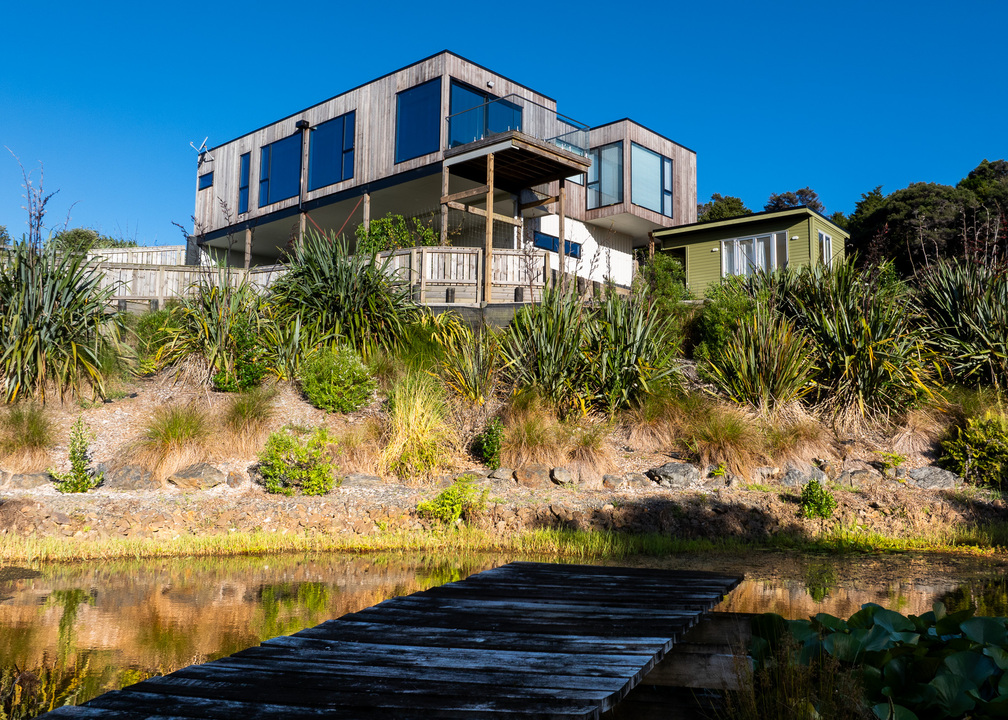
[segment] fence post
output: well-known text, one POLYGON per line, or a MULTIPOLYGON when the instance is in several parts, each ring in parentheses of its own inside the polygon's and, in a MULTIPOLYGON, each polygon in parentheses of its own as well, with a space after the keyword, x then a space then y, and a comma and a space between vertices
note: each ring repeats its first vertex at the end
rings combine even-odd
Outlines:
POLYGON ((420 252, 420 300, 421 304, 426 304, 427 266, 427 247, 421 247, 420 252))

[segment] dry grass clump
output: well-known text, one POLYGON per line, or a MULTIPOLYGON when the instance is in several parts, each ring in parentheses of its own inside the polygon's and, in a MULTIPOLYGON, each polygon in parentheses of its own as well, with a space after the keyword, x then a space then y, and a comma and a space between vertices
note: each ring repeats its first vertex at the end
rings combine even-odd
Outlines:
POLYGON ((765 440, 756 419, 736 407, 712 403, 701 409, 686 421, 679 441, 684 449, 702 466, 723 465, 729 472, 747 477, 752 468, 766 461, 765 440))
POLYGON ((569 438, 567 453, 569 469, 581 473, 588 472, 598 475, 603 475, 615 469, 617 465, 615 454, 609 441, 610 427, 604 423, 586 419, 581 423, 568 426, 569 438))
POLYGON ((211 424, 207 412, 194 403, 184 405, 178 404, 165 406, 157 409, 138 440, 134 441, 133 448, 137 462, 152 472, 155 480, 162 481, 176 471, 205 458, 207 444, 211 431, 211 424))
POLYGON ((41 405, 20 403, 7 406, 0 415, 0 459, 6 469, 14 473, 36 472, 44 470, 50 463, 48 449, 54 442, 52 421, 41 405))
POLYGON ((568 433, 552 408, 536 394, 522 393, 513 398, 503 414, 504 431, 501 443, 501 466, 515 468, 534 463, 555 466, 564 465, 567 460, 568 433))
POLYGON ((940 439, 947 432, 950 422, 948 415, 939 410, 929 409, 913 409, 907 413, 892 439, 892 448, 895 453, 909 457, 934 455, 940 439))
POLYGON ((430 478, 437 470, 450 466, 453 448, 458 444, 454 429, 446 421, 446 405, 443 391, 433 378, 425 373, 411 372, 393 387, 388 399, 388 412, 382 440, 384 444, 381 457, 383 469, 405 480, 430 478))
POLYGON ((220 421, 226 434, 225 445, 233 452, 243 455, 254 455, 261 449, 269 432, 269 424, 276 414, 275 401, 277 392, 275 387, 264 387, 260 386, 247 389, 230 397, 221 412, 220 421))
POLYGON ((771 457, 778 463, 783 463, 789 460, 808 462, 831 455, 833 450, 830 440, 830 434, 822 424, 799 408, 799 412, 791 415, 787 420, 781 419, 767 425, 765 431, 767 448, 771 457))
POLYGON ((645 395, 640 403, 624 415, 624 426, 629 444, 634 448, 646 452, 654 451, 667 452, 679 447, 681 437, 691 417, 695 416, 697 412, 709 405, 709 401, 698 394, 679 394, 669 389, 658 393, 645 395))
POLYGON ((380 421, 375 418, 367 418, 363 423, 344 425, 330 433, 330 440, 335 450, 340 473, 344 475, 357 473, 371 475, 380 474, 382 466, 382 449, 381 445, 382 427, 380 421))

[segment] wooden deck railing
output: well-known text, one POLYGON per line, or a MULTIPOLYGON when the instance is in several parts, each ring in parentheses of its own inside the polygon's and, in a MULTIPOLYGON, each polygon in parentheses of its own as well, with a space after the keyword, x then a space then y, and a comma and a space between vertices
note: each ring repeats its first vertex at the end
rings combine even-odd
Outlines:
MULTIPOLYGON (((482 301, 483 250, 479 248, 419 247, 381 253, 380 257, 387 261, 387 272, 396 284, 408 285, 415 302, 427 305, 457 304, 464 305, 479 305, 482 301)), ((186 295, 201 278, 216 272, 215 268, 181 265, 170 265, 101 261, 99 266, 106 274, 101 286, 113 288, 113 302, 158 300, 159 304, 169 299, 186 295)), ((491 302, 527 302, 539 299, 548 273, 548 260, 545 251, 528 252, 502 249, 494 251, 491 264, 492 279, 491 302)), ((263 289, 287 271, 285 264, 250 268, 248 272, 249 281, 263 289)), ((243 269, 232 269, 231 273, 244 274, 243 269)))

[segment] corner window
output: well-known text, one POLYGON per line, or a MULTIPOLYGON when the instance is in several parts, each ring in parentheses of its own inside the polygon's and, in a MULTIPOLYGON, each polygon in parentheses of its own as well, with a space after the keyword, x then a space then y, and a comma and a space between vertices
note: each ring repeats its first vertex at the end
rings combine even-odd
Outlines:
MULTIPOLYGON (((535 247, 553 252, 559 252, 559 237, 536 231, 533 234, 533 243, 535 247)), ((565 255, 580 259, 582 254, 582 244, 569 241, 565 241, 565 255)))
POLYGON ((354 171, 354 147, 355 111, 322 123, 312 129, 310 137, 308 179, 308 190, 314 190, 352 178, 354 171))
POLYGON ((726 240, 721 242, 722 276, 739 275, 751 275, 758 271, 771 271, 786 268, 788 263, 787 232, 779 232, 772 234, 726 240))
POLYGON ((198 189, 203 190, 212 187, 213 183, 213 171, 198 176, 198 189))
POLYGON ((451 84, 450 99, 449 147, 470 143, 488 136, 505 132, 509 130, 522 130, 522 110, 521 106, 453 80, 451 84))
POLYGON ((301 164, 301 131, 295 134, 262 147, 261 151, 259 189, 259 208, 299 195, 300 190, 301 164))
POLYGON ((832 246, 832 237, 819 230, 818 234, 820 257, 820 262, 828 268, 832 266, 833 255, 832 246))
POLYGON ((623 202, 623 147, 622 140, 614 143, 590 150, 589 155, 592 162, 587 174, 587 209, 593 209, 623 202))
POLYGON ((672 174, 672 160, 637 144, 631 143, 631 199, 632 203, 666 216, 673 217, 672 174))
POLYGON ((247 213, 249 208, 250 163, 250 153, 245 153, 240 156, 239 188, 238 207, 238 214, 247 213))
POLYGON ((438 151, 440 142, 440 121, 441 107, 440 102, 441 82, 438 78, 397 94, 396 107, 396 137, 395 162, 398 163, 438 151))

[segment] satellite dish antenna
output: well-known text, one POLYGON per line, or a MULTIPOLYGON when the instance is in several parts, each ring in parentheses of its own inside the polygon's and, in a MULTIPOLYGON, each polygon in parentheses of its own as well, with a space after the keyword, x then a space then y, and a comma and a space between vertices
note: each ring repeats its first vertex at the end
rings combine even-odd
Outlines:
POLYGON ((209 153, 206 146, 208 138, 208 136, 206 136, 198 149, 191 140, 189 144, 199 155, 200 162, 207 160, 212 161, 215 159, 209 153))

